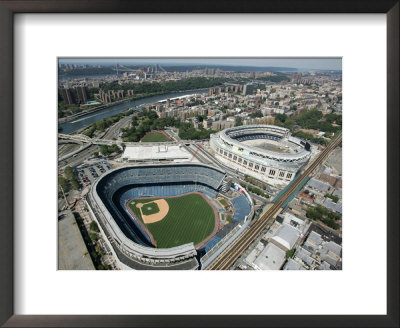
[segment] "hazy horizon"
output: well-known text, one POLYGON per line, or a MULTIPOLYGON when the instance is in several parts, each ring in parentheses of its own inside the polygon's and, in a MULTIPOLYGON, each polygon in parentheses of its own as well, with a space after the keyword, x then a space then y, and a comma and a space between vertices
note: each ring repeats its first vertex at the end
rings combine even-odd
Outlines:
POLYGON ((123 57, 105 58, 98 57, 100 58, 61 58, 59 60, 59 64, 95 64, 110 65, 114 64, 139 65, 151 65, 158 64, 168 66, 193 65, 208 65, 212 66, 216 65, 225 66, 238 66, 261 67, 293 68, 302 70, 306 69, 311 70, 342 70, 342 62, 341 58, 227 58, 171 58, 162 57, 158 58, 151 57, 147 58, 131 58, 123 57))

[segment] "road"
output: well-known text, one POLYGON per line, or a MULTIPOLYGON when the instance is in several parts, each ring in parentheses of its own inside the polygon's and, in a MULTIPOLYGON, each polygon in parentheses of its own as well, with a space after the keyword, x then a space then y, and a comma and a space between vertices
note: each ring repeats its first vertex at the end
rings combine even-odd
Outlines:
MULTIPOLYGON (((97 145, 93 145, 88 148, 78 153, 75 157, 71 157, 62 161, 61 166, 65 166, 68 165, 72 166, 76 165, 80 163, 89 157, 94 153, 99 151, 99 147, 97 145)), ((119 132, 122 128, 129 126, 132 117, 128 116, 122 118, 108 129, 105 134, 100 139, 111 140, 114 138, 118 138, 119 132)), ((71 137, 75 137, 72 134, 71 137)), ((66 152, 62 153, 65 154, 66 152)))
POLYGON ((128 126, 132 120, 132 117, 130 116, 126 117, 121 118, 117 123, 116 123, 109 128, 106 133, 103 137, 105 139, 109 139, 118 138, 119 132, 119 130, 128 126))
POLYGON ((88 158, 94 154, 92 153, 98 152, 99 150, 99 146, 95 145, 93 145, 88 148, 80 152, 73 157, 71 157, 60 162, 59 161, 59 166, 75 166, 81 163, 88 158))
POLYGON ((67 143, 63 144, 59 143, 58 150, 59 157, 60 157, 73 152, 77 150, 82 146, 78 144, 73 144, 67 143))
POLYGON ((281 211, 282 207, 285 202, 314 170, 316 168, 325 160, 332 150, 333 150, 339 145, 342 140, 341 132, 339 135, 334 138, 331 142, 296 180, 267 211, 262 214, 259 219, 252 224, 249 229, 242 234, 217 257, 205 270, 225 270, 230 268, 230 267, 236 260, 248 247, 252 242, 276 216, 281 211))

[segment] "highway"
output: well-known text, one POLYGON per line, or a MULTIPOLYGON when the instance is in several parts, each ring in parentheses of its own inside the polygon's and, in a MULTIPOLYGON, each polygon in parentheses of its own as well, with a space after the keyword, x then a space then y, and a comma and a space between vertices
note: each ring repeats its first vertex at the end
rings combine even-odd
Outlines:
MULTIPOLYGON (((58 156, 60 157, 66 155, 75 151, 79 149, 82 146, 79 144, 75 144, 65 143, 59 142, 58 152, 58 156)), ((68 142, 67 140, 66 142, 68 142)))
POLYGON ((78 153, 75 148, 67 154, 64 153, 59 155, 59 161, 61 166, 70 165, 76 165, 93 155, 93 153, 99 150, 98 144, 118 144, 118 142, 111 139, 118 138, 119 130, 129 125, 131 121, 131 117, 124 117, 116 123, 109 128, 102 138, 104 138, 104 141, 97 139, 92 139, 84 135, 77 134, 73 135, 69 135, 59 134, 60 140, 70 140, 74 142, 84 143, 88 143, 93 144, 88 147, 84 148, 78 153))
POLYGON ((316 168, 327 158, 331 151, 335 149, 339 145, 342 140, 342 136, 340 132, 330 143, 297 179, 276 201, 269 209, 260 216, 260 218, 251 225, 248 230, 243 233, 216 258, 205 270, 224 270, 229 269, 236 260, 248 247, 254 240, 275 217, 280 212, 282 207, 285 202, 314 170, 316 168))
POLYGON ((120 128, 121 129, 129 126, 132 120, 132 118, 131 116, 127 116, 122 118, 116 123, 109 128, 106 133, 103 137, 105 139, 109 139, 118 138, 120 128))
POLYGON ((96 145, 90 145, 89 147, 83 150, 76 154, 76 156, 72 156, 66 159, 59 161, 59 165, 60 167, 65 166, 74 166, 79 164, 91 156, 93 156, 93 153, 99 151, 99 147, 96 145))

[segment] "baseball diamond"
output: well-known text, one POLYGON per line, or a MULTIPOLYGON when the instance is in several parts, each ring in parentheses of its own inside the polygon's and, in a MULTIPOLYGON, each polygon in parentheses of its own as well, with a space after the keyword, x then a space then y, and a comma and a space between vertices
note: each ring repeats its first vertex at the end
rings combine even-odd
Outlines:
POLYGON ((165 164, 133 165, 110 170, 94 183, 88 195, 87 200, 100 226, 122 267, 129 269, 196 269, 202 264, 198 256, 203 256, 212 250, 224 236, 233 230, 243 229, 241 224, 249 222, 248 218, 254 215, 253 205, 250 196, 236 191, 229 201, 234 208, 234 215, 228 225, 221 225, 219 213, 213 204, 219 204, 217 197, 222 191, 223 183, 226 177, 225 171, 205 164, 189 163, 178 164, 165 164))
POLYGON ((153 131, 146 133, 146 134, 141 140, 141 142, 167 142, 173 140, 163 131, 153 131))
POLYGON ((141 210, 141 214, 146 216, 158 213, 160 210, 156 202, 150 202, 146 203, 143 203, 135 205, 141 210))
POLYGON ((158 248, 168 248, 192 242, 196 245, 202 242, 207 237, 211 235, 214 230, 217 212, 200 193, 193 193, 184 195, 160 199, 135 199, 129 205, 135 216, 144 223, 154 239, 158 248), (168 213, 162 213, 157 221, 150 222, 146 221, 143 209, 152 204, 156 204, 157 201, 166 201, 169 208, 168 213))

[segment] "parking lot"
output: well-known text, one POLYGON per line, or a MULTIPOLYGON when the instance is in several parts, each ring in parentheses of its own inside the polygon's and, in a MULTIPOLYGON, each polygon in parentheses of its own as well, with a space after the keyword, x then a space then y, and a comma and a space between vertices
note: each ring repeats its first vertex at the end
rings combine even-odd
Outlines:
POLYGON ((76 171, 79 179, 82 186, 87 186, 95 181, 100 176, 104 173, 112 168, 110 164, 105 160, 104 160, 97 162, 93 163, 80 165, 80 166, 76 168, 76 171))

